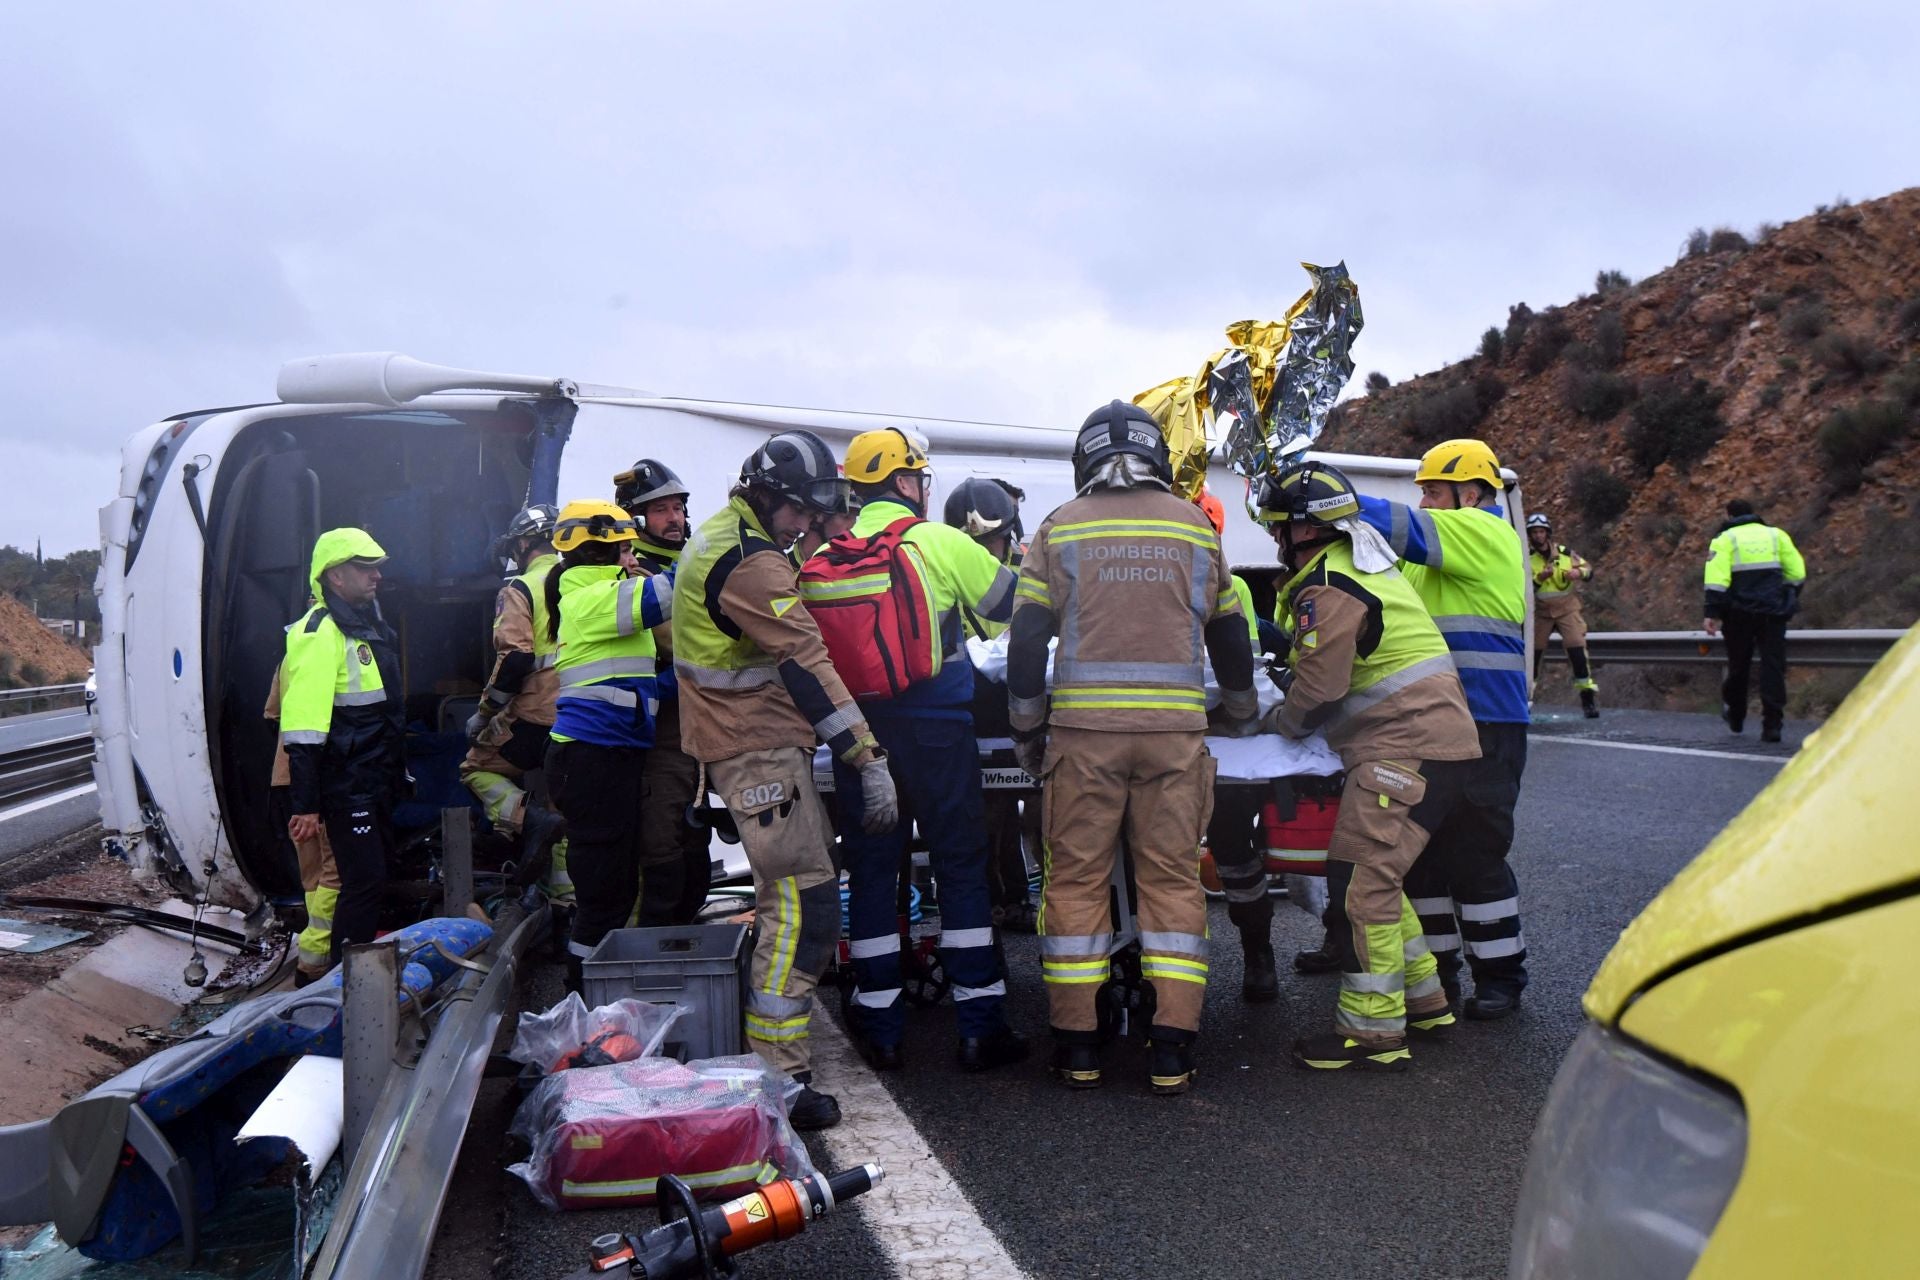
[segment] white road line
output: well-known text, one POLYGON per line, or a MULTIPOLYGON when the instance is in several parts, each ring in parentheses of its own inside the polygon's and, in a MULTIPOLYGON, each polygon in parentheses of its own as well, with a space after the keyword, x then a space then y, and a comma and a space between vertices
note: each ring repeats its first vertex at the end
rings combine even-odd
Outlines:
POLYGON ((1007 1253, 886 1089, 857 1055, 841 1028, 822 1010, 815 1011, 810 1040, 822 1089, 836 1097, 844 1116, 840 1124, 823 1135, 836 1169, 871 1161, 884 1166, 884 1182, 852 1205, 904 1280, 1026 1280, 1026 1275, 1007 1253))
POLYGON ((81 786, 62 792, 40 798, 0 812, 0 822, 9 820, 94 792, 97 788, 97 783, 88 783, 81 786))
POLYGON ((1607 748, 1755 762, 1779 767, 1787 763, 1787 759, 1743 753, 1703 749, 1617 742, 1597 739, 1548 735, 1529 735, 1529 743, 1564 743, 1607 748))

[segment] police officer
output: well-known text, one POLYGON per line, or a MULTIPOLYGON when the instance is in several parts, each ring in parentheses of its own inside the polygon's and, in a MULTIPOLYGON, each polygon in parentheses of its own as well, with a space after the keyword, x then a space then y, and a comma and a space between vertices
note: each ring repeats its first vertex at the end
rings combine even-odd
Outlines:
POLYGON ((1346 779, 1327 861, 1329 899, 1337 908, 1329 937, 1342 975, 1333 1031, 1296 1040, 1292 1057, 1304 1067, 1403 1070, 1411 1056, 1405 1040, 1409 1025, 1433 1033, 1455 1021, 1417 917, 1403 890, 1404 879, 1453 797, 1429 795, 1429 773, 1438 763, 1478 757, 1477 735, 1445 641, 1413 588, 1392 564, 1392 553, 1378 544, 1368 571, 1357 564, 1353 538, 1380 539, 1358 522, 1361 506, 1351 481, 1330 465, 1302 460, 1257 483, 1256 497, 1291 576, 1279 590, 1283 615, 1292 621, 1291 684, 1285 703, 1268 717, 1273 731, 1299 739, 1320 728, 1342 758, 1346 779))
POLYGON ((1483 441, 1462 438, 1437 444, 1424 455, 1414 477, 1423 494, 1418 508, 1368 496, 1360 497, 1361 519, 1385 536, 1448 644, 1480 738, 1480 759, 1442 771, 1461 795, 1438 825, 1406 884, 1451 999, 1458 993, 1462 939, 1476 992, 1464 1005, 1469 1019, 1501 1019, 1517 1011, 1527 977, 1517 881, 1507 859, 1514 833, 1513 813, 1525 764, 1529 715, 1525 615, 1529 578, 1524 544, 1497 503, 1504 486, 1497 457, 1483 441))
POLYGON ((674 645, 684 748, 699 761, 732 816, 754 873, 760 939, 753 957, 746 1011, 747 1036, 758 1055, 805 1086, 788 1110, 795 1128, 819 1130, 839 1122, 835 1099, 813 1089, 808 1033, 814 989, 839 937, 838 876, 832 860, 833 833, 813 782, 812 755, 816 738, 858 773, 849 801, 857 797, 869 833, 891 830, 899 816, 894 784, 868 725, 833 669, 816 625, 800 602, 796 567, 785 548, 849 510, 846 482, 826 445, 808 431, 789 431, 773 436, 746 460, 726 506, 699 526, 682 555, 675 584, 674 645))
MULTIPOLYGON (((649 849, 677 849, 682 863, 680 900, 671 913, 672 923, 692 922, 706 900, 710 883, 709 828, 689 821, 688 810, 697 798, 699 764, 681 749, 679 688, 671 670, 671 624, 656 628, 654 638, 661 655, 660 707, 642 788, 643 838, 649 849)), ((640 459, 630 469, 615 476, 615 500, 636 523, 636 537, 632 546, 641 574, 671 573, 688 539, 687 488, 668 466, 654 459, 640 459)))
POLYGON ((1206 976, 1205 901, 1199 881, 1197 852, 1211 800, 1213 764, 1205 749, 1206 709, 1202 637, 1236 731, 1256 728, 1251 649, 1217 536, 1196 506, 1170 493, 1172 473, 1166 442, 1151 415, 1117 400, 1087 417, 1072 453, 1077 496, 1050 515, 1032 541, 1019 578, 1008 666, 1011 718, 1022 766, 1044 781, 1047 864, 1041 908, 1042 964, 1055 1040, 1054 1069, 1070 1088, 1096 1087, 1101 1077, 1096 1015, 1096 990, 1108 977, 1112 932, 1108 887, 1122 833, 1134 857, 1143 950, 1141 968, 1157 997, 1150 1035, 1149 1084, 1156 1093, 1180 1093, 1189 1087, 1206 976), (1046 666, 1049 641, 1059 639, 1050 700, 1046 666))
POLYGON ((1729 667, 1723 686, 1723 717, 1732 733, 1742 733, 1748 704, 1748 686, 1751 663, 1757 648, 1761 664, 1762 742, 1779 743, 1785 707, 1786 624, 1796 610, 1806 574, 1803 558, 1788 533, 1761 521, 1748 501, 1736 499, 1726 504, 1726 521, 1711 542, 1705 568, 1705 629, 1710 636, 1724 632, 1729 667))
POLYGON ((371 536, 359 528, 337 528, 320 534, 311 557, 312 606, 288 631, 281 674, 280 735, 287 756, 292 814, 287 831, 296 847, 317 841, 324 828, 337 870, 340 888, 329 941, 328 963, 338 963, 342 947, 374 940, 392 845, 390 814, 405 785, 403 695, 396 638, 376 602, 385 552, 371 536))
MULTIPOLYGON (((1228 903, 1228 915, 1240 937, 1243 957, 1242 999, 1251 1003, 1268 1003, 1278 999, 1277 976, 1271 934, 1273 917, 1264 850, 1256 845, 1255 823, 1266 797, 1263 788, 1248 786, 1215 787, 1211 816, 1207 828, 1207 842, 1228 903)), ((1228 580, 1244 617, 1252 651, 1257 654, 1261 649, 1257 612, 1248 582, 1235 573, 1228 580)), ((1224 537, 1225 508, 1218 498, 1203 488, 1194 500, 1217 534, 1224 537)))
POLYGON ((638 576, 630 548, 636 536, 633 521, 616 504, 591 499, 571 501, 559 511, 552 542, 561 557, 543 585, 550 640, 558 644, 556 714, 545 768, 569 833, 568 866, 578 902, 568 945, 569 988, 580 990, 583 963, 608 933, 627 924, 638 895, 642 926, 669 924, 680 898, 679 850, 649 847, 644 841, 640 796, 658 707, 657 654, 652 630, 670 618, 674 601, 671 576, 638 576))
MULTIPOLYGON (((995 925, 1010 932, 1034 933, 1038 916, 1031 899, 1030 872, 1025 850, 1028 841, 1038 850, 1040 807, 1037 797, 1024 803, 1014 790, 998 788, 983 793, 988 853, 988 886, 995 925)), ((999 562, 1017 571, 1025 552, 1020 507, 1024 491, 1001 479, 972 477, 963 481, 948 494, 944 504, 944 523, 967 534, 999 562)), ((1011 735, 1004 682, 974 680, 973 720, 976 738, 1005 738, 1011 735)), ((1008 622, 981 618, 963 606, 962 613, 971 635, 988 641, 1006 633, 1008 622)))
POLYGON ((558 511, 550 505, 534 504, 517 513, 496 548, 517 569, 496 594, 492 640, 496 659, 478 707, 465 726, 470 748, 460 767, 460 779, 481 802, 496 830, 509 838, 522 837, 520 868, 523 876, 536 874, 552 860, 547 875, 549 894, 556 905, 572 905, 573 893, 562 850, 556 848, 564 825, 557 814, 531 800, 523 785, 526 775, 543 767, 554 716, 556 642, 550 637, 545 599, 545 578, 558 560, 551 542, 558 511))
POLYGON ((1561 635, 1586 718, 1598 718, 1597 685, 1592 676, 1586 644, 1586 629, 1574 583, 1591 581, 1592 567, 1583 557, 1552 541, 1552 527, 1545 513, 1532 513, 1527 518, 1527 532, 1535 608, 1534 677, 1537 682, 1549 639, 1556 628, 1561 635))
MULTIPOLYGON (((936 674, 911 684, 896 698, 864 700, 858 705, 886 757, 903 806, 925 838, 941 904, 940 959, 950 981, 959 1033, 957 1060, 964 1070, 980 1071, 1026 1059, 1029 1043, 1004 1021, 1005 973, 994 934, 987 883, 987 846, 978 751, 970 710, 975 680, 964 646, 963 612, 991 624, 1011 618, 1015 573, 959 530, 924 519, 933 477, 924 439, 891 428, 859 433, 848 444, 845 468, 860 507, 849 536, 865 539, 907 519, 902 543, 915 551, 943 656, 936 674)), ((878 834, 862 831, 857 771, 842 760, 835 765, 837 794, 850 796, 840 811, 849 891, 850 948, 856 981, 850 1018, 864 1054, 877 1070, 899 1070, 904 1023, 897 899, 911 821, 904 818, 878 834)))

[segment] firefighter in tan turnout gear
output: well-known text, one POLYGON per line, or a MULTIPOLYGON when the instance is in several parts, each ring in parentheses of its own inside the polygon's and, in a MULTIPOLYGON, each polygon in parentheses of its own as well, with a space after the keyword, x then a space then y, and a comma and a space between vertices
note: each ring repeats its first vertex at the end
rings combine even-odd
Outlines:
POLYGON ((746 461, 726 506, 699 526, 679 560, 672 631, 683 749, 705 766, 706 777, 735 822, 754 875, 759 932, 746 999, 747 1036, 758 1056, 807 1086, 789 1107, 790 1121, 799 1129, 823 1129, 839 1121, 834 1098, 813 1089, 808 1033, 818 979, 831 957, 840 932, 838 875, 832 859, 833 832, 813 780, 812 756, 816 739, 857 771, 863 822, 872 835, 893 829, 900 817, 895 786, 864 718, 831 665, 818 628, 800 601, 796 564, 786 551, 798 538, 803 555, 823 540, 831 521, 848 513, 848 488, 829 449, 810 432, 789 430, 772 437, 746 461))
POLYGON ((1123 835, 1135 861, 1144 976, 1154 987, 1148 1083, 1156 1093, 1180 1093, 1188 1089, 1207 973, 1206 906, 1198 875, 1198 849, 1210 808, 1214 765, 1207 753, 1203 638, 1236 733, 1257 727, 1251 647, 1217 536, 1202 511, 1172 493, 1168 448, 1154 419, 1136 406, 1116 401, 1092 413, 1080 430, 1073 457, 1078 495, 1047 518, 1029 547, 1018 582, 1007 666, 1011 719, 1021 764, 1044 782, 1047 860, 1040 919, 1042 965, 1055 1044, 1053 1067, 1069 1087, 1095 1087, 1101 1080, 1095 993, 1107 978, 1113 937, 1108 885, 1123 835), (1059 636, 1049 700, 1047 645, 1059 636))
POLYGON ((1551 522, 1544 513, 1529 514, 1526 524, 1535 611, 1533 676, 1537 683, 1549 640, 1558 629, 1570 664, 1585 717, 1598 718, 1597 685, 1592 674, 1586 642, 1587 632, 1576 587, 1592 579, 1590 563, 1563 545, 1553 543, 1551 522))
POLYGON ((1292 1056, 1304 1067, 1403 1070, 1408 1061, 1407 1030, 1435 1033, 1455 1022, 1418 918, 1403 891, 1404 879, 1450 801, 1448 783, 1434 781, 1434 763, 1478 758, 1476 730, 1444 639, 1411 584, 1402 577, 1386 539, 1359 521, 1360 506, 1351 482, 1335 468, 1317 462, 1298 462, 1257 482, 1255 496, 1291 576, 1279 590, 1280 610, 1293 627, 1292 682, 1285 703, 1266 718, 1269 729, 1296 739, 1321 728, 1342 759, 1347 777, 1328 854, 1329 940, 1343 977, 1332 1031, 1296 1040, 1292 1056))

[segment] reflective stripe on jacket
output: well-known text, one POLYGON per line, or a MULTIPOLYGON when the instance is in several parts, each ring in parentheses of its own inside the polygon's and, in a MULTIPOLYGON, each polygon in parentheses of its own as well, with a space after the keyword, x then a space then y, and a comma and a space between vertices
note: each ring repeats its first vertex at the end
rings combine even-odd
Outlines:
POLYGON ((1401 559, 1404 575, 1423 601, 1451 651, 1475 721, 1490 723, 1530 723, 1528 699, 1530 668, 1524 624, 1531 582, 1524 542, 1497 507, 1426 510, 1374 497, 1360 496, 1361 518, 1384 535, 1401 559))
POLYGON ((401 698, 390 697, 388 676, 399 674, 392 633, 377 614, 346 609, 332 601, 314 606, 286 631, 285 655, 280 672, 280 734, 288 758, 292 813, 386 803, 396 795, 405 776, 401 698))
POLYGON ((1730 520, 1711 542, 1705 566, 1705 616, 1722 619, 1730 609, 1766 616, 1791 616, 1797 604, 1798 589, 1807 577, 1803 558, 1789 535, 1751 515, 1730 520))
POLYGON ((1570 594, 1575 583, 1591 580, 1591 566, 1581 557, 1571 552, 1563 545, 1555 545, 1551 561, 1540 552, 1529 549, 1529 562, 1536 600, 1550 599, 1570 594))
POLYGON ((497 595, 492 637, 496 657, 488 687, 511 695, 505 710, 511 720, 551 727, 555 716, 555 695, 559 683, 553 671, 559 643, 551 639, 545 589, 547 577, 558 561, 558 555, 550 553, 534 558, 524 571, 507 579, 497 595))
POLYGON ((811 749, 816 739, 827 743, 836 755, 854 764, 865 759, 873 743, 865 719, 834 672, 816 623, 800 603, 796 566, 773 542, 744 498, 738 496, 697 528, 680 558, 672 623, 675 674, 681 702, 682 750, 707 763, 755 750, 783 747, 811 749))
POLYGON ((1448 647, 1417 592, 1398 569, 1367 575, 1354 566, 1350 542, 1340 538, 1323 548, 1279 590, 1282 613, 1294 636, 1289 662, 1295 676, 1277 723, 1281 733, 1298 738, 1320 728, 1350 768, 1371 759, 1469 759, 1479 756, 1478 739, 1448 647))
MULTIPOLYGON (((1240 606, 1216 535, 1200 509, 1162 489, 1097 490, 1067 502, 1046 519, 1025 554, 1016 589, 1016 609, 1031 601, 1052 613, 1057 639, 1048 723, 1100 730, 1199 731, 1206 728, 1203 629, 1215 617, 1238 617, 1240 606)), ((1016 728, 1039 721, 1047 708, 1015 695, 1012 710, 1016 728)))
POLYGON ((668 580, 662 577, 630 578, 618 566, 578 565, 564 570, 560 579, 559 654, 555 669, 559 680, 553 736, 555 741, 583 741, 603 746, 651 747, 658 703, 656 649, 651 629, 671 617, 673 601, 668 580))

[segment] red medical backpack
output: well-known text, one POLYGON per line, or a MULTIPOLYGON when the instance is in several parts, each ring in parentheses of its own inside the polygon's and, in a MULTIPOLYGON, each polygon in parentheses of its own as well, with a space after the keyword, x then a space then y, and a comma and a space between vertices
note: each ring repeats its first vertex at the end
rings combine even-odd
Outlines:
POLYGON ((911 685, 937 676, 941 665, 941 639, 919 555, 904 542, 905 532, 921 518, 907 515, 867 538, 844 533, 828 543, 805 563, 799 575, 801 596, 820 630, 836 672, 856 699, 895 698, 911 685))

